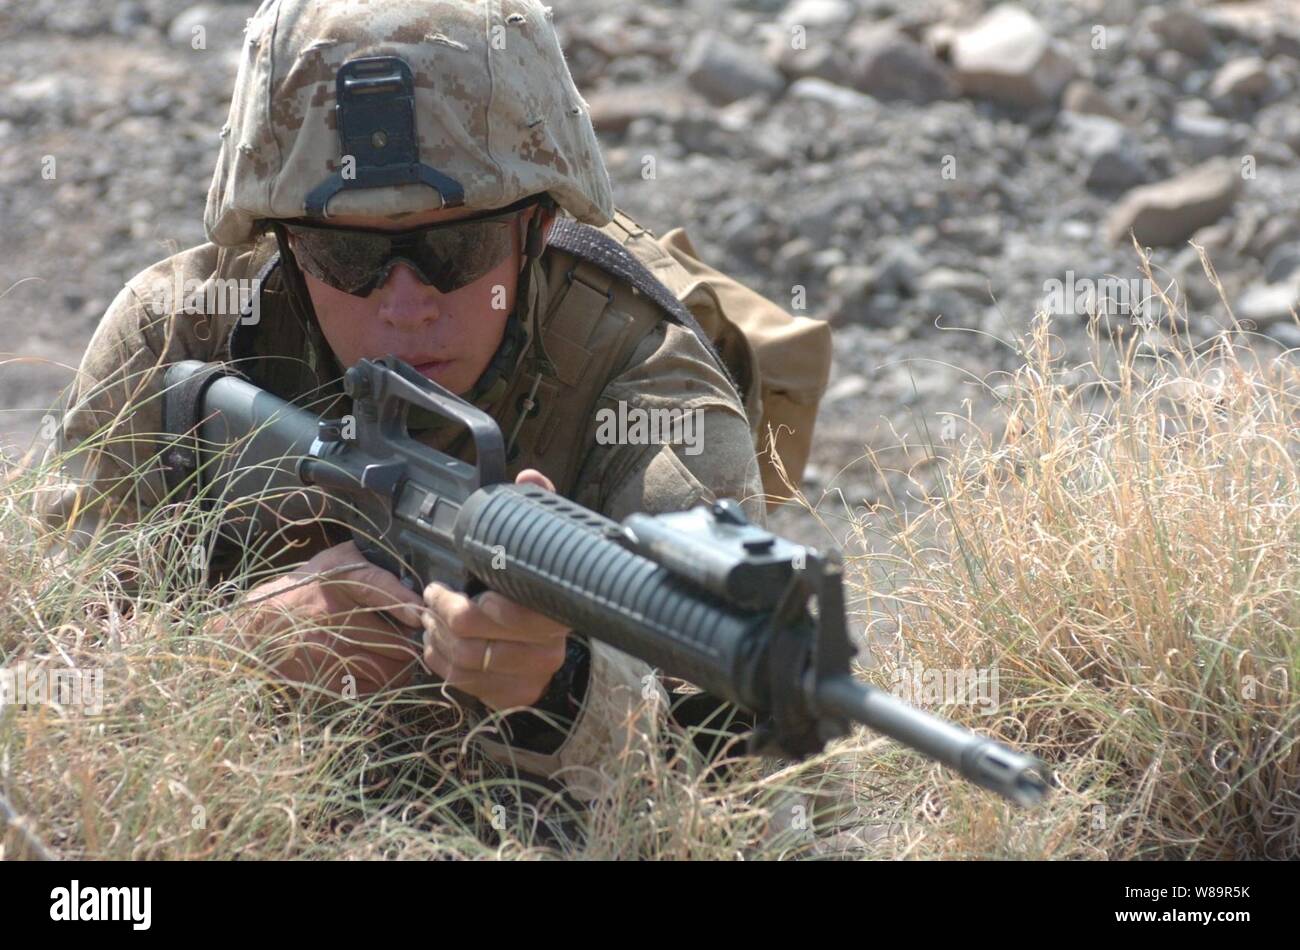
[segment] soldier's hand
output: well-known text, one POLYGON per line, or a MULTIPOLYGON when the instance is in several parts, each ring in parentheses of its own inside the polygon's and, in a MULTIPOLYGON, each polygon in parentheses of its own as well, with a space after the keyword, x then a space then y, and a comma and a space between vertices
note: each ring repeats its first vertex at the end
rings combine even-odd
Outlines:
MULTIPOLYGON (((424 590, 424 665, 451 685, 478 698, 495 710, 529 705, 539 700, 565 659, 566 639, 570 629, 495 592, 485 592, 472 599, 434 582, 424 590)), ((517 484, 533 484, 554 492, 553 483, 538 471, 526 468, 516 479, 517 484)))
POLYGON ((246 598, 255 613, 241 623, 240 635, 247 647, 274 638, 264 652, 279 675, 293 682, 310 683, 347 695, 349 685, 361 696, 385 687, 401 687, 409 681, 419 657, 417 634, 420 628, 423 600, 388 571, 368 563, 352 540, 319 552, 300 569, 251 588, 246 598), (347 565, 364 565, 348 570, 347 565))

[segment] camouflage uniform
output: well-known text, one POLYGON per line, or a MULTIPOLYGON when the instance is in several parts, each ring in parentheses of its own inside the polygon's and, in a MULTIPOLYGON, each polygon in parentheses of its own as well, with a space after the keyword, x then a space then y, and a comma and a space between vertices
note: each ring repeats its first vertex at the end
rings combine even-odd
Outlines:
MULTIPOLYGON (((326 416, 347 410, 334 358, 314 321, 303 321, 289 302, 275 240, 258 233, 258 220, 303 216, 303 190, 339 168, 340 148, 333 124, 334 75, 344 61, 366 55, 402 55, 414 71, 421 159, 456 175, 469 208, 499 208, 526 194, 549 192, 571 216, 600 227, 675 289, 693 278, 653 235, 614 208, 589 117, 563 62, 547 10, 532 2, 470 4, 448 0, 330 0, 324 3, 265 2, 252 21, 205 218, 211 242, 167 258, 133 278, 111 305, 86 350, 63 422, 65 449, 107 428, 114 438, 49 505, 50 521, 67 521, 78 506, 78 526, 90 530, 102 508, 87 504, 101 491, 116 508, 105 516, 114 523, 140 520, 166 496, 156 435, 163 430, 159 392, 166 365, 179 360, 228 361, 259 386, 326 416), (260 278, 259 313, 213 313, 218 280, 260 278), (181 287, 187 279, 204 283, 202 313, 179 313, 180 299, 159 313, 156 292, 160 283, 181 287), (490 76, 464 64, 486 54, 490 76), (489 38, 505 31, 504 49, 494 49, 489 38)), ((552 479, 558 492, 610 517, 678 510, 715 495, 742 498, 755 520, 763 516, 754 443, 754 392, 739 393, 710 344, 626 282, 593 264, 550 246, 529 267, 524 308, 529 344, 545 350, 552 373, 530 373, 521 357, 506 382, 479 402, 508 433, 519 432, 508 475, 534 467, 552 479), (696 455, 670 444, 597 444, 595 412, 621 403, 644 409, 700 410, 704 450, 696 455)), ((592 639, 585 702, 562 746, 545 754, 484 742, 488 754, 561 781, 579 798, 590 799, 601 791, 599 768, 621 748, 620 731, 636 717, 649 730, 642 688, 662 691, 646 664, 592 639)), ((329 206, 330 213, 383 214, 439 208, 438 193, 415 184, 340 191, 329 206)), ((715 271, 707 290, 686 301, 703 322, 710 301, 738 296, 774 319, 781 310, 715 271)), ((284 568, 346 538, 314 526, 284 568)), ((429 442, 458 455, 469 450, 453 431, 434 431, 429 442)))

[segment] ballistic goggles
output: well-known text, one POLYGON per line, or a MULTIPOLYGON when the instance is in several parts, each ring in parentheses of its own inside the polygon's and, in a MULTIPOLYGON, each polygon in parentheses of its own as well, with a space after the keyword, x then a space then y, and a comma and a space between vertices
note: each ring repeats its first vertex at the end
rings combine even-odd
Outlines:
POLYGON ((423 282, 446 294, 474 282, 502 263, 515 251, 516 232, 521 212, 540 203, 534 195, 507 207, 481 215, 399 231, 362 228, 346 228, 287 220, 283 227, 294 237, 293 254, 302 270, 333 288, 363 298, 385 282, 394 265, 405 262, 423 282))

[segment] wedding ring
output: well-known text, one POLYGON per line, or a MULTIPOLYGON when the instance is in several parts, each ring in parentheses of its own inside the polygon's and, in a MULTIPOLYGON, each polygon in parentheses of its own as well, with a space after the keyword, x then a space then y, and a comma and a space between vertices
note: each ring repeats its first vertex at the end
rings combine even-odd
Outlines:
POLYGON ((480 672, 488 672, 489 667, 491 660, 493 645, 493 641, 489 640, 487 643, 480 668, 480 672))

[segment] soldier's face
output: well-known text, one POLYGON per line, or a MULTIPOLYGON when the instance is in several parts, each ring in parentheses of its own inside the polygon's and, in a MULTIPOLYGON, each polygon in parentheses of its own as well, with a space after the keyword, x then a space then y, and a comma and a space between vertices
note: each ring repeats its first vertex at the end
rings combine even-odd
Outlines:
MULTIPOLYGON (((364 297, 344 293, 304 272, 304 276, 323 334, 343 368, 348 368, 362 358, 378 358, 391 353, 416 367, 419 371, 457 394, 467 393, 484 370, 502 339, 507 318, 514 306, 517 281, 523 258, 522 249, 526 223, 538 209, 532 208, 521 214, 514 253, 474 282, 446 294, 425 283, 403 262, 395 265, 384 283, 364 297)), ((330 217, 331 226, 401 230, 470 216, 475 213, 454 209, 408 215, 398 222, 382 217, 348 215, 330 217)), ((552 219, 548 214, 545 225, 548 230, 552 219)))

